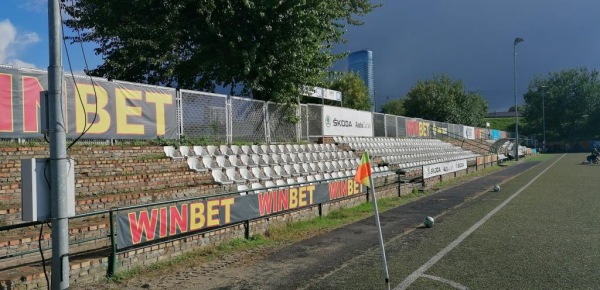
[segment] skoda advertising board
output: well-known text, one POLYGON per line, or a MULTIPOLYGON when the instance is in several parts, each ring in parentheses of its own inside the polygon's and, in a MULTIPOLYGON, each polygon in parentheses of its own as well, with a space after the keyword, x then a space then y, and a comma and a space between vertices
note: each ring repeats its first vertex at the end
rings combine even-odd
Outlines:
POLYGON ((328 136, 351 136, 372 137, 373 135, 372 116, 370 112, 367 112, 349 109, 337 107, 323 106, 323 135, 328 136))

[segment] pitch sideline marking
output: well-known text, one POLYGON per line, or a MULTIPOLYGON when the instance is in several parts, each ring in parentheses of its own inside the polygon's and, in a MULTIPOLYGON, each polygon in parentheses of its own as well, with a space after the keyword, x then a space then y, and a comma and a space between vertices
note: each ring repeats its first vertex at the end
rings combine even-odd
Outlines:
POLYGON ((564 154, 516 192, 508 198, 502 203, 491 211, 489 213, 463 233, 456 239, 434 256, 428 261, 402 281, 399 285, 394 288, 394 290, 403 290, 410 286, 413 282, 421 276, 447 254, 489 219, 534 182, 542 175, 564 157, 567 154, 564 154))
POLYGON ((422 277, 429 278, 429 279, 441 282, 449 285, 455 288, 455 289, 464 290, 468 290, 468 287, 462 285, 456 282, 446 279, 439 277, 426 274, 424 274, 420 276, 422 277))

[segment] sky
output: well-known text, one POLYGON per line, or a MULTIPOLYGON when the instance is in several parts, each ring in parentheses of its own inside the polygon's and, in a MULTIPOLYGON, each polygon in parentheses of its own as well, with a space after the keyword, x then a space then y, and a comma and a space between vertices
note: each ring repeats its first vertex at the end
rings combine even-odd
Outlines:
MULTIPOLYGON (((505 111, 514 104, 513 43, 516 36, 526 40, 517 46, 517 87, 518 103, 523 104, 522 95, 533 78, 566 69, 581 67, 600 70, 600 0, 594 0, 425 0, 373 0, 384 5, 362 18, 364 26, 348 27, 346 35, 347 43, 336 46, 336 52, 348 52, 365 49, 373 50, 375 72, 375 88, 378 107, 387 100, 404 97, 417 81, 429 79, 437 74, 445 74, 464 83, 466 90, 478 92, 486 98, 491 111, 505 111)), ((0 0, 0 64, 46 69, 48 65, 48 43, 47 0, 0 0)), ((82 55, 82 48, 78 45, 67 45, 74 73, 82 73, 85 67, 82 55)), ((90 67, 94 68, 102 62, 102 57, 94 55, 94 44, 87 44, 82 47, 90 67)), ((346 70, 347 61, 342 60, 334 65, 334 70, 346 70)), ((65 55, 63 57, 65 71, 69 70, 65 55)), ((67 35, 74 32, 66 30, 67 35)))

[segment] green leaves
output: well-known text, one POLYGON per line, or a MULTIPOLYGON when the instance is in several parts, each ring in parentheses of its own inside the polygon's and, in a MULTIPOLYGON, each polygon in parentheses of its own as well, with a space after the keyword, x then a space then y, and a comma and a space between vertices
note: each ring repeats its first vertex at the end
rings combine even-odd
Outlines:
POLYGON ((392 99, 387 102, 383 105, 381 109, 382 113, 395 115, 400 116, 405 116, 406 112, 405 108, 404 107, 404 100, 402 99, 392 99))
POLYGON ((241 85, 245 88, 241 93, 258 99, 294 103, 302 86, 316 84, 323 79, 325 70, 344 55, 332 53, 330 44, 341 42, 347 25, 357 25, 362 24, 354 18, 366 14, 376 7, 367 0, 307 0, 303 1, 259 0, 234 1, 230 0, 172 0, 168 1, 146 0, 127 1, 115 0, 81 0, 64 4, 70 19, 64 23, 71 28, 78 27, 84 31, 82 38, 68 37, 75 42, 96 42, 99 47, 95 52, 103 55, 105 62, 89 72, 93 75, 110 77, 123 80, 192 89, 212 91, 216 86, 233 87, 241 85))
POLYGON ((368 90, 362 79, 353 73, 346 73, 333 80, 329 87, 331 89, 343 92, 342 93, 342 103, 343 107, 359 110, 369 111, 371 108, 370 97, 368 94, 368 90))
POLYGON ((487 114, 488 105, 486 100, 479 94, 470 92, 468 93, 464 92, 464 87, 461 81, 452 79, 445 75, 433 76, 433 80, 419 81, 408 93, 404 105, 407 116, 420 118, 437 121, 476 126, 483 126, 483 119, 487 114))
POLYGON ((600 137, 600 133, 597 129, 597 125, 600 120, 600 83, 599 72, 595 70, 590 71, 586 68, 577 68, 551 73, 544 77, 537 77, 529 84, 528 91, 524 96, 525 102, 523 113, 528 125, 525 129, 527 133, 541 136, 543 132, 544 115, 545 115, 546 135, 547 140, 561 140, 572 139, 579 140, 594 139, 600 137))

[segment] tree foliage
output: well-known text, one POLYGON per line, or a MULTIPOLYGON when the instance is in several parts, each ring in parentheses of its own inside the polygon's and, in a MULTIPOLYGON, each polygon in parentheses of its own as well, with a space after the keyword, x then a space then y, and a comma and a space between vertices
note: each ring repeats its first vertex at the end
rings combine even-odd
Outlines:
POLYGON ((464 84, 459 80, 455 80, 445 75, 433 76, 433 80, 419 81, 408 93, 404 105, 406 111, 406 115, 412 117, 417 117, 430 120, 476 126, 482 126, 484 117, 486 117, 488 108, 487 102, 480 94, 469 92, 464 92, 464 84))
POLYGON ((167 1, 147 0, 124 1, 120 0, 73 0, 62 3, 70 19, 64 21, 67 26, 82 32, 80 36, 68 37, 75 42, 95 42, 98 46, 95 52, 103 57, 104 63, 89 71, 90 75, 109 77, 129 81, 200 90, 213 91, 218 86, 234 88, 243 87, 242 95, 250 95, 257 99, 294 103, 303 85, 313 85, 323 78, 325 69, 344 55, 332 53, 332 45, 344 41, 343 35, 347 26, 363 24, 356 18, 367 13, 377 6, 366 0, 322 0, 300 1, 258 0, 171 0, 167 1))
POLYGON ((405 108, 404 107, 404 100, 402 99, 392 99, 383 104, 381 110, 382 113, 400 116, 405 116, 406 112, 405 108))
POLYGON ((329 86, 330 89, 340 91, 342 94, 342 103, 343 107, 359 110, 370 111, 371 107, 370 97, 368 94, 368 88, 360 77, 353 73, 346 73, 334 79, 329 86))
POLYGON ((600 132, 597 128, 600 121, 600 73, 596 70, 589 70, 585 68, 575 68, 552 73, 544 77, 537 77, 532 80, 524 97, 525 103, 523 114, 528 126, 524 127, 525 133, 543 136, 543 118, 545 114, 546 140, 558 140, 572 139, 581 140, 599 138, 600 132))

